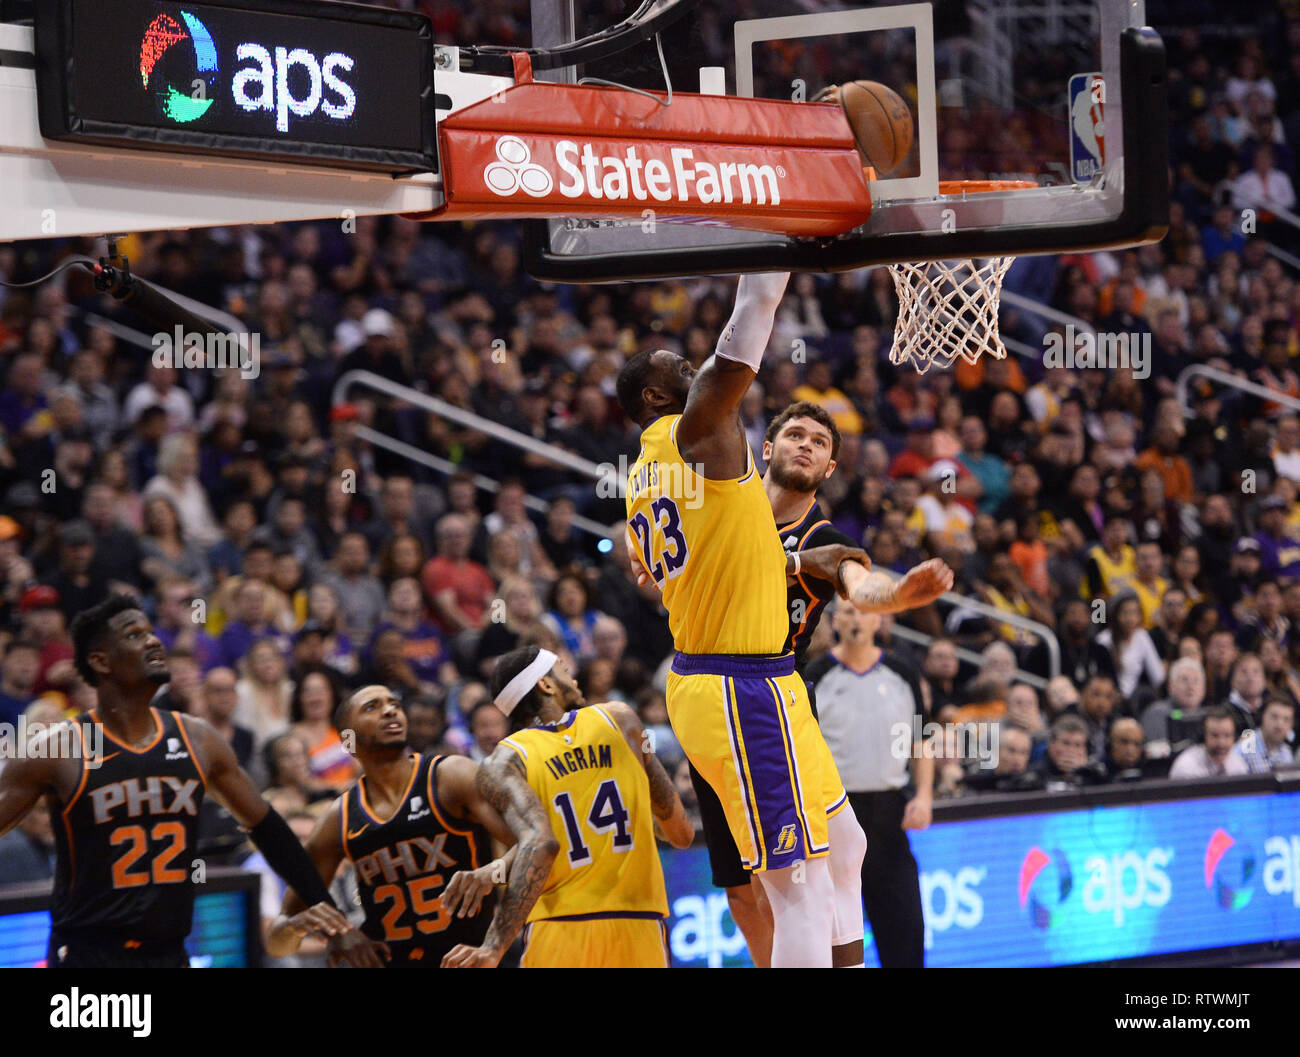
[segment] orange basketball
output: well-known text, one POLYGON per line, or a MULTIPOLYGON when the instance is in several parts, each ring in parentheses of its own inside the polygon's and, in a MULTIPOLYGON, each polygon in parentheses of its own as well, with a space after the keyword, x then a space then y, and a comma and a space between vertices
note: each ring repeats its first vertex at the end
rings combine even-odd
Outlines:
POLYGON ((818 98, 838 102, 844 110, 865 164, 875 169, 878 176, 883 177, 892 174, 905 160, 912 146, 914 133, 913 116, 907 104, 894 90, 878 82, 858 80, 840 86, 833 86, 820 93, 818 98))

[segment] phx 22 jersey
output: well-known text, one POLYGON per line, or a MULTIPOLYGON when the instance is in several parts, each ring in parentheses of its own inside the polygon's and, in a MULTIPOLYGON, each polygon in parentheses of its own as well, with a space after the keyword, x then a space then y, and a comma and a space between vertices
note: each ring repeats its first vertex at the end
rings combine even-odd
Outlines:
POLYGON ((467 822, 454 823, 437 799, 437 769, 443 756, 419 755, 409 785, 397 811, 387 820, 379 819, 366 801, 364 776, 342 798, 341 831, 345 855, 354 864, 365 919, 362 929, 369 938, 385 942, 392 953, 391 967, 438 967, 444 954, 458 944, 481 945, 491 918, 494 901, 489 895, 476 917, 454 919, 443 910, 441 895, 454 872, 474 869, 491 860, 488 835, 479 827, 467 822))
POLYGON ((87 727, 100 722, 95 711, 81 717, 78 730, 82 746, 82 773, 79 786, 54 823, 58 854, 52 906, 52 930, 61 937, 128 943, 184 940, 191 929, 195 891, 190 870, 197 853, 199 812, 206 782, 181 715, 151 708, 158 735, 142 749, 133 749, 114 739, 102 725, 104 751, 97 767, 86 757, 87 727))

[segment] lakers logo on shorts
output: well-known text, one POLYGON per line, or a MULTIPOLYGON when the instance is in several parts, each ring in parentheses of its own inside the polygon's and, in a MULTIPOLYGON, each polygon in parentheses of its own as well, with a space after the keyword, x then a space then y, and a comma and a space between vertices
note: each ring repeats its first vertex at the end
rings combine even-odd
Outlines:
POLYGON ((781 854, 788 853, 794 850, 797 842, 796 832, 797 828, 794 824, 783 826, 776 843, 772 850, 774 854, 781 854))

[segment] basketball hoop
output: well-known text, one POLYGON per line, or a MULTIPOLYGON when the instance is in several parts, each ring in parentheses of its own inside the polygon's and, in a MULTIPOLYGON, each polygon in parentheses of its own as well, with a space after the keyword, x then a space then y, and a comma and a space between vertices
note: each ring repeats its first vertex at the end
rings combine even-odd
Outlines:
MULTIPOLYGON (((918 262, 902 262, 888 264, 900 305, 890 360, 895 366, 910 362, 921 374, 933 367, 949 368, 959 356, 973 365, 985 352, 1000 360, 1006 357, 1006 351, 999 334, 999 310, 1002 281, 1015 256, 999 256, 987 258, 918 262)), ((1036 187, 1029 181, 967 180, 939 182, 940 195, 951 197, 1036 187)))

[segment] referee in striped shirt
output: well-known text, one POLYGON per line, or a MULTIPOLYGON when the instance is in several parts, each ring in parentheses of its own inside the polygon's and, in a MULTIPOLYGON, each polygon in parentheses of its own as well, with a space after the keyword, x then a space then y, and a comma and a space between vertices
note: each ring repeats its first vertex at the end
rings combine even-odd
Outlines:
POLYGON ((918 868, 905 830, 926 828, 931 822, 934 760, 923 753, 920 733, 927 719, 918 673, 906 662, 874 644, 883 617, 836 602, 831 625, 839 641, 829 654, 811 663, 803 674, 810 691, 815 690, 821 729, 837 765, 851 805, 868 839, 862 870, 863 900, 882 968, 924 966, 924 925, 918 868))

